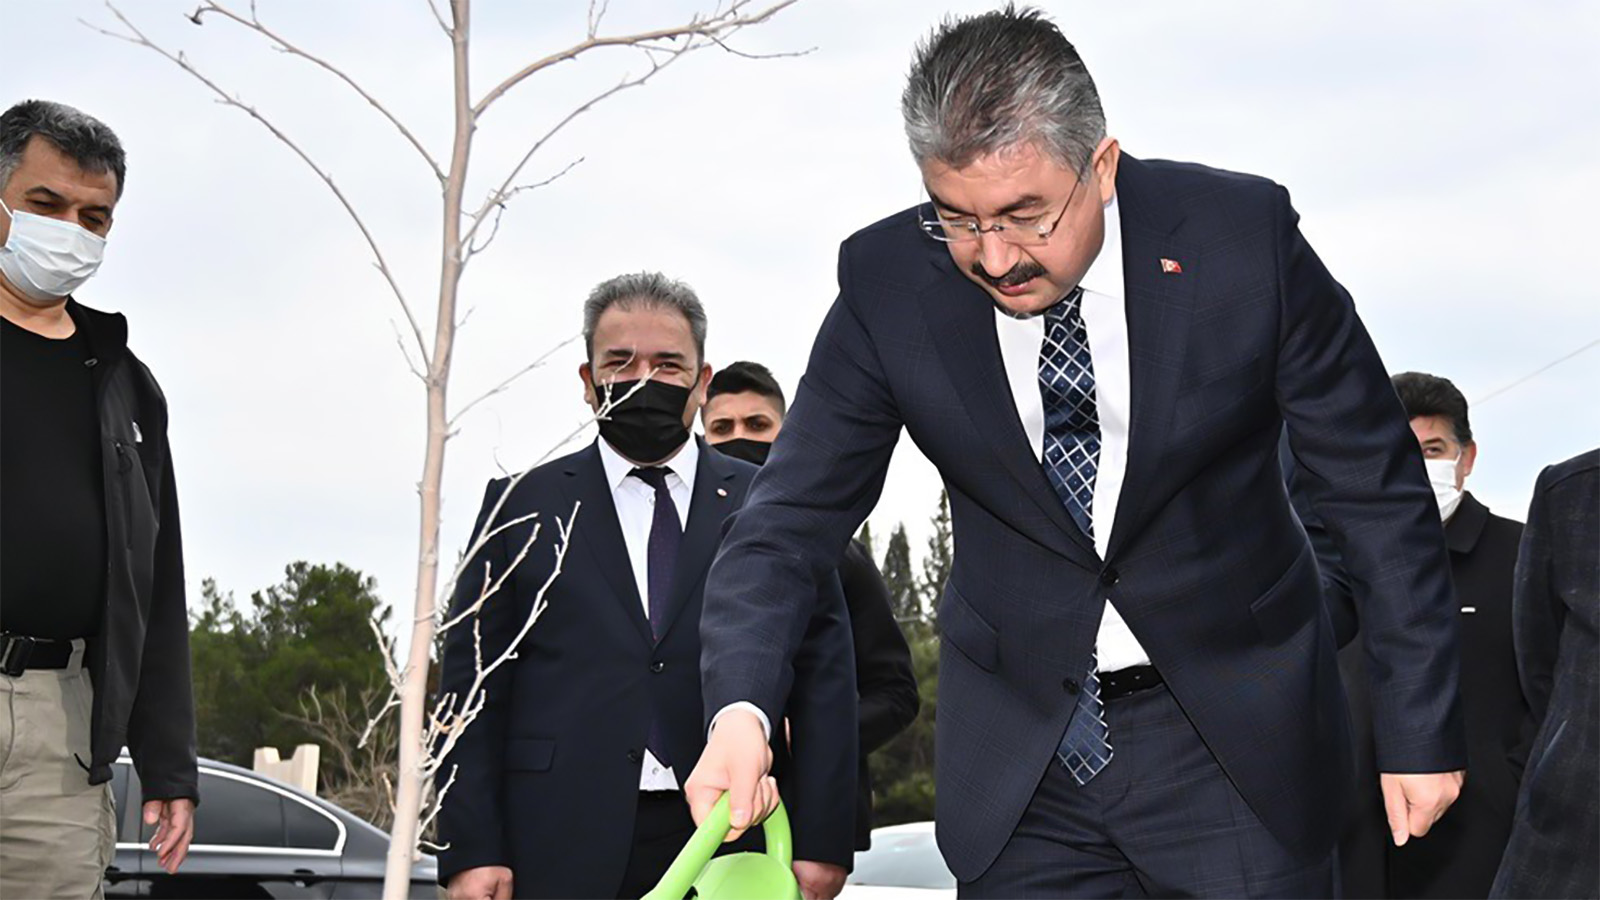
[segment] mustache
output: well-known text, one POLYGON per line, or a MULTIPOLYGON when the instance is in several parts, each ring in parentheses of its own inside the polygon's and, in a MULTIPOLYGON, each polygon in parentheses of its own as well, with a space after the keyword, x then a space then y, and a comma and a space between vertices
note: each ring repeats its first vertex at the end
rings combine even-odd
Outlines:
POLYGON ((996 288, 1017 286, 1030 280, 1047 274, 1046 270, 1036 262, 1028 261, 1019 262, 1000 277, 991 276, 979 261, 974 261, 970 268, 971 273, 978 278, 996 288))

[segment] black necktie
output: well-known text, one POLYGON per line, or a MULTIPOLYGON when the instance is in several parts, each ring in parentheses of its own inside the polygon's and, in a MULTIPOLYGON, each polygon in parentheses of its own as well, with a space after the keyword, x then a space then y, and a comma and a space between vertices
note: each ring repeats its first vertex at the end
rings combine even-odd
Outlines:
MULTIPOLYGON (((664 467, 635 468, 630 474, 653 487, 655 496, 652 522, 647 551, 647 591, 648 617, 653 638, 659 641, 664 626, 678 553, 682 540, 682 525, 667 482, 667 476, 671 469, 664 467)), ((647 748, 663 766, 669 766, 659 714, 653 713, 647 748)))

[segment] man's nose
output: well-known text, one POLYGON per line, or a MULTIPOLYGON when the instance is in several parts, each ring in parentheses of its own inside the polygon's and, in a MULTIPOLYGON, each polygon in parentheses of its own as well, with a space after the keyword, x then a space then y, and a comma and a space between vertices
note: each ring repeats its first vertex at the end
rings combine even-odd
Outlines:
POLYGON ((992 278, 998 279, 1010 271, 1015 266, 1017 248, 1001 239, 998 233, 989 231, 978 234, 978 259, 985 272, 992 278))

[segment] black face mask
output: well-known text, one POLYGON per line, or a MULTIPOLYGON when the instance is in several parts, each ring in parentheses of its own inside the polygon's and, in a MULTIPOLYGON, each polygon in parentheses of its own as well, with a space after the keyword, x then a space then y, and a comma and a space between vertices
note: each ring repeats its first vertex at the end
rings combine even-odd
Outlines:
POLYGON ((744 438, 738 438, 714 444, 715 449, 727 455, 759 466, 764 465, 768 457, 772 446, 771 442, 755 440, 744 438))
POLYGON ((594 385, 602 402, 608 397, 619 398, 599 424, 600 435, 621 454, 632 462, 651 464, 667 458, 689 439, 689 430, 682 420, 692 389, 655 380, 640 382, 636 380, 594 385))

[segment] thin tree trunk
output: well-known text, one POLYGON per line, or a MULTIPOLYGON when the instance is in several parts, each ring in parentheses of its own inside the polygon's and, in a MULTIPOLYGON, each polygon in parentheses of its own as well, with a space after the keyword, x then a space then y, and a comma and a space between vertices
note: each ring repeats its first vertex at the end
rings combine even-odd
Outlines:
POLYGON ((474 125, 469 92, 468 51, 470 0, 452 0, 455 126, 451 160, 443 196, 442 255, 434 347, 427 378, 427 443, 420 486, 420 545, 413 626, 401 698, 399 746, 394 824, 385 873, 384 900, 403 900, 408 897, 423 794, 427 749, 423 745, 423 724, 427 677, 435 631, 442 475, 448 431, 447 393, 456 325, 457 292, 462 268, 461 209, 474 125))

